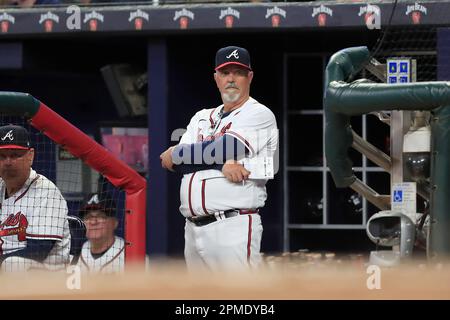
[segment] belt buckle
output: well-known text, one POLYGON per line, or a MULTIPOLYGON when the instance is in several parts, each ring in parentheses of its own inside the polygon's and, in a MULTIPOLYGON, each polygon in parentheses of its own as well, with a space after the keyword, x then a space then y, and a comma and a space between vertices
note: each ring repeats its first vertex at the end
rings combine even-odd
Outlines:
POLYGON ((217 221, 226 219, 225 212, 226 211, 218 211, 214 213, 214 215, 217 221))
POLYGON ((208 216, 192 216, 187 218, 189 221, 197 226, 203 226, 208 224, 212 222, 214 221, 208 221, 207 223, 206 218, 207 220, 208 216))
POLYGON ((186 218, 188 219, 187 220, 193 223, 195 223, 195 217, 194 216, 190 216, 186 218))

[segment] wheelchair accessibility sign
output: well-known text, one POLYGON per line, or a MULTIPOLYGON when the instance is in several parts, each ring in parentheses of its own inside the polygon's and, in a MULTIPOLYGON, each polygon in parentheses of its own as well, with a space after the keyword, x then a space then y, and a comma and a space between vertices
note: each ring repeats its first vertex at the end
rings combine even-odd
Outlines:
POLYGON ((393 201, 394 202, 402 202, 403 200, 403 191, 401 190, 394 190, 393 201))
POLYGON ((404 182, 402 183, 394 183, 392 188, 391 201, 391 210, 397 210, 406 213, 417 213, 416 202, 416 182, 404 182))

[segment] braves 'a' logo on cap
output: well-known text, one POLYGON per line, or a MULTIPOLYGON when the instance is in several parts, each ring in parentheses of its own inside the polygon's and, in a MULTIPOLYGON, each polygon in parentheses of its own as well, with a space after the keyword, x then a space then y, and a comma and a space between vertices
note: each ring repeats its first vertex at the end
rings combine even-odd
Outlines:
POLYGON ((229 59, 233 56, 235 59, 239 59, 238 49, 235 49, 235 50, 231 52, 228 56, 225 57, 228 59, 229 59))
POLYGON ((96 194, 92 196, 87 203, 90 205, 95 204, 99 204, 100 202, 97 194, 96 194))
POLYGON ((0 139, 3 141, 5 141, 8 137, 10 141, 13 141, 14 140, 13 131, 14 130, 11 130, 7 132, 5 136, 0 139))

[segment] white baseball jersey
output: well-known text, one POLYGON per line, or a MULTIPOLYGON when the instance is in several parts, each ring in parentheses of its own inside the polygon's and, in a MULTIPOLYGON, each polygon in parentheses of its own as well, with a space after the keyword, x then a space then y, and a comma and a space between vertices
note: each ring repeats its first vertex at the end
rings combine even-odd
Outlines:
POLYGON ((56 240, 55 244, 48 256, 43 262, 46 267, 53 269, 66 265, 69 261, 70 241, 70 234, 69 225, 67 219, 68 208, 65 200, 56 186, 44 176, 38 174, 33 170, 31 170, 29 177, 21 189, 14 194, 5 199, 6 190, 4 181, 0 178, 0 254, 7 254, 25 248, 27 243, 27 239, 48 240, 56 240))
MULTIPOLYGON (((215 139, 225 135, 230 135, 242 142, 250 151, 246 158, 274 157, 278 141, 278 133, 275 116, 271 110, 250 97, 240 108, 233 110, 227 117, 219 118, 223 105, 213 109, 204 109, 196 113, 190 122, 185 133, 180 140, 180 144, 190 144, 215 139)), ((234 183, 227 180, 219 170, 204 170, 184 175, 182 181, 180 189, 180 196, 181 202, 180 211, 185 217, 206 215, 231 209, 256 209, 264 206, 267 197, 265 185, 268 179, 251 179, 241 183, 234 183)))
POLYGON ((80 266, 83 272, 93 272, 110 273, 123 272, 125 263, 125 243, 123 239, 116 236, 114 244, 101 256, 95 259, 91 252, 91 245, 89 241, 87 241, 83 244, 81 254, 77 264, 80 266))

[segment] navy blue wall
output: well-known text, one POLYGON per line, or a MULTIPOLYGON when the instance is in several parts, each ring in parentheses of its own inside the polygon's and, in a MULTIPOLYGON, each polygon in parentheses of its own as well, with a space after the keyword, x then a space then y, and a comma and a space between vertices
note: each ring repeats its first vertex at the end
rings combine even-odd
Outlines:
POLYGON ((147 187, 147 252, 154 256, 167 254, 168 250, 168 242, 171 234, 172 228, 169 222, 168 204, 167 197, 169 191, 167 181, 169 176, 167 172, 161 168, 159 156, 161 152, 167 149, 170 133, 167 127, 169 115, 168 78, 168 61, 166 40, 161 39, 148 42, 148 79, 149 83, 148 88, 148 117, 149 139, 149 177, 147 187))
POLYGON ((5 42, 0 44, 0 69, 18 69, 22 68, 23 57, 22 55, 23 51, 23 47, 22 43, 13 42, 9 43, 5 42))
POLYGON ((450 81, 450 28, 442 28, 437 30, 437 62, 438 66, 437 70, 438 74, 437 79, 440 81, 450 81))

